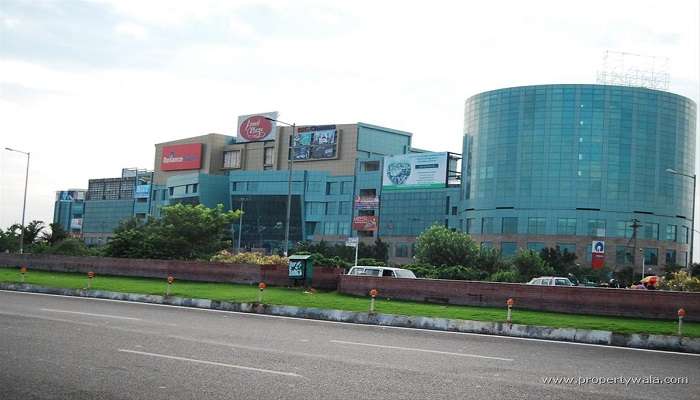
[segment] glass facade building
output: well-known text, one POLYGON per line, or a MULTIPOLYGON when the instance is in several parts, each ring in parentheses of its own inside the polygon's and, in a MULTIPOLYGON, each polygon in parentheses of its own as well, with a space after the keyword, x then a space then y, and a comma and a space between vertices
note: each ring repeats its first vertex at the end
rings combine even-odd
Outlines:
POLYGON ((600 85, 561 84, 507 88, 478 94, 468 99, 465 105, 461 199, 469 231, 480 241, 502 242, 497 246, 511 253, 515 242, 519 248, 532 248, 566 246, 567 251, 576 251, 580 260, 589 259, 591 239, 606 240, 606 265, 628 264, 642 257, 629 254, 627 247, 634 247, 632 221, 639 220, 636 238, 637 244, 651 268, 671 262, 686 264, 692 215, 693 179, 667 172, 669 168, 693 176, 695 162, 696 104, 690 99, 671 93, 643 88, 600 85))

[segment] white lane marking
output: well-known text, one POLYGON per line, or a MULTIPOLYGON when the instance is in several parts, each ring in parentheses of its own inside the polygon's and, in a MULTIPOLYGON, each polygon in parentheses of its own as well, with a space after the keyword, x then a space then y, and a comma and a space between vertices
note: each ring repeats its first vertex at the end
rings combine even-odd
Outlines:
POLYGON ((586 347, 595 347, 610 350, 633 351, 666 354, 680 356, 687 356, 700 357, 700 354, 660 350, 635 348, 601 344, 596 344, 572 342, 553 340, 499 335, 464 332, 443 331, 417 328, 373 325, 347 322, 318 320, 298 317, 281 316, 222 310, 208 309, 175 305, 148 303, 144 302, 95 298, 43 293, 25 292, 10 290, 0 289, 0 292, 29 295, 61 297, 66 299, 85 300, 91 300, 139 305, 180 309, 197 312, 208 312, 232 314, 253 318, 267 318, 286 319, 316 323, 349 325, 357 328, 374 329, 381 329, 405 330, 429 334, 454 335, 475 336, 496 339, 539 342, 565 346, 570 345, 586 347))
POLYGON ((42 308, 39 310, 44 311, 58 313, 64 313, 81 315, 97 317, 104 318, 108 318, 126 320, 130 320, 141 321, 141 319, 137 318, 111 315, 81 312, 55 309, 42 308))
POLYGON ((296 373, 279 371, 236 365, 217 362, 208 361, 168 355, 153 353, 124 349, 117 349, 120 352, 135 354, 154 357, 191 362, 201 364, 217 366, 236 369, 265 373, 302 378, 302 376, 296 373))
POLYGON ((394 346, 382 345, 366 343, 353 342, 337 340, 330 340, 331 344, 332 343, 361 346, 390 349, 398 350, 411 351, 430 353, 443 355, 447 355, 465 357, 475 358, 490 359, 502 361, 508 361, 512 363, 513 359, 490 356, 487 356, 472 354, 441 351, 425 349, 394 346))

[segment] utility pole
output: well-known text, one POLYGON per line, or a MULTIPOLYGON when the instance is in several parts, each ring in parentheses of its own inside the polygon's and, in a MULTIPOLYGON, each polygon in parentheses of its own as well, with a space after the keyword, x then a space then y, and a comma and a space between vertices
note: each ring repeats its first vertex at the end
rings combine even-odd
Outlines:
POLYGON ((632 225, 633 233, 632 237, 634 241, 634 249, 632 254, 633 256, 633 263, 636 267, 636 256, 637 250, 640 250, 642 261, 642 280, 644 277, 644 258, 643 249, 639 248, 637 240, 638 238, 638 232, 637 234, 638 229, 642 227, 638 219, 634 218, 632 220, 632 225))

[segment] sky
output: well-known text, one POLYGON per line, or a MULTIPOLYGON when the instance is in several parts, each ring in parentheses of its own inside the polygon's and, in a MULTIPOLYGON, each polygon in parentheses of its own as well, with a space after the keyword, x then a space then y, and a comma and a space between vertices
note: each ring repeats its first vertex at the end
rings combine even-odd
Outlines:
MULTIPOLYGON (((117 177, 123 167, 153 168, 154 143, 214 132, 233 135, 238 115, 277 110, 281 120, 303 124, 364 122, 412 132, 414 147, 461 153, 464 100, 478 92, 511 86, 552 83, 595 83, 605 50, 669 57, 670 91, 698 100, 700 96, 700 9, 698 0, 652 1, 421 1, 264 1, 104 0, 28 1, 0 0, 0 149, 9 147, 31 152, 26 220, 52 221, 55 190, 87 187, 88 178, 117 177)), ((0 150, 0 228, 20 221, 26 156, 0 150)))

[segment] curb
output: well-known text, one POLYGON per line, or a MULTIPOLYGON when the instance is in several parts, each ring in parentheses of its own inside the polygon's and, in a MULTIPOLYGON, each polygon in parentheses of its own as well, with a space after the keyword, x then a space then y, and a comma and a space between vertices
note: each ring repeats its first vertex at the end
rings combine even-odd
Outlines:
POLYGON ((0 283, 0 289, 14 291, 127 301, 146 303, 261 314, 320 320, 361 324, 410 328, 465 333, 472 333, 527 338, 644 349, 662 350, 700 354, 700 338, 647 334, 620 334, 609 331, 568 328, 556 328, 540 326, 441 318, 358 312, 338 310, 250 303, 236 303, 214 300, 128 293, 94 290, 53 288, 24 284, 14 284, 0 283))

